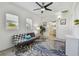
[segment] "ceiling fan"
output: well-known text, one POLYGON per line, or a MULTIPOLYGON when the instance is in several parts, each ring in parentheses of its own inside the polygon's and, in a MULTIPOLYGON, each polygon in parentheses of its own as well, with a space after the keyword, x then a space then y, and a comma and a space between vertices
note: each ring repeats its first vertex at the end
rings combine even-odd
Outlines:
POLYGON ((34 11, 38 10, 42 10, 41 11, 42 14, 45 10, 50 11, 52 11, 52 9, 50 9, 47 7, 51 5, 52 4, 54 3, 52 2, 51 2, 45 5, 44 1, 43 3, 42 1, 42 6, 40 3, 36 2, 36 4, 41 8, 34 9, 34 11))

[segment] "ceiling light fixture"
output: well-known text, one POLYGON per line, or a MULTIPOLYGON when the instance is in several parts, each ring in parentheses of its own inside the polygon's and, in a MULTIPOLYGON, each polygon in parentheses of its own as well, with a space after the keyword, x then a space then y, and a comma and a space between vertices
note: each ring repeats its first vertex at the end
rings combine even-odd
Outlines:
POLYGON ((41 11, 45 11, 45 8, 42 8, 41 11))

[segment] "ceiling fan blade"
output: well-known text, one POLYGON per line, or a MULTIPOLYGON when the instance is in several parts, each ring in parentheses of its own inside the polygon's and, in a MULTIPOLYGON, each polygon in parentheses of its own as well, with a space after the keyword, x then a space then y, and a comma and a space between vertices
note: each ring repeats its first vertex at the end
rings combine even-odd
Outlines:
POLYGON ((36 8, 38 9, 34 9, 33 11, 40 10, 42 8, 36 8))
POLYGON ((43 7, 47 7, 51 5, 52 4, 54 3, 52 2, 49 3, 43 7))
POLYGON ((45 8, 45 10, 53 11, 51 9, 45 8))
POLYGON ((40 6, 42 9, 42 7, 37 1, 36 4, 40 6))

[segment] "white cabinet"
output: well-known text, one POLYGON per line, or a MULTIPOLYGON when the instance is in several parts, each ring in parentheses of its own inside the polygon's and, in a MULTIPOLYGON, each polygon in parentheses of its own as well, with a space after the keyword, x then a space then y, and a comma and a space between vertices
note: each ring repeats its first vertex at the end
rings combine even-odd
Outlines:
POLYGON ((79 56, 79 38, 75 38, 74 36, 67 36, 66 43, 66 55, 71 56, 79 56))

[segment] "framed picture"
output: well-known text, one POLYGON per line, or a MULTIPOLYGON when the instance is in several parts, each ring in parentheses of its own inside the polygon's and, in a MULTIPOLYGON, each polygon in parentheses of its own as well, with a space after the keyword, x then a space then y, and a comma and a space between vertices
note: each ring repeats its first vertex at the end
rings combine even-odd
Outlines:
POLYGON ((61 19, 60 22, 61 25, 66 25, 66 19, 61 19))
POLYGON ((18 24, 19 26, 18 21, 18 16, 14 15, 15 14, 6 13, 6 29, 10 30, 14 30, 18 29, 18 24))

